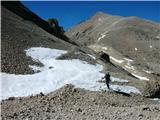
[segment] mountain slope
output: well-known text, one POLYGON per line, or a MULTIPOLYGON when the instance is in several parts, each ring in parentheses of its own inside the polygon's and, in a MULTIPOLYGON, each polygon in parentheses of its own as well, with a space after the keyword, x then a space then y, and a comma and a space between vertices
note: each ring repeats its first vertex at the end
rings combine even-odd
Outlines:
MULTIPOLYGON (((133 58, 129 58, 129 53, 127 57, 121 51, 125 51, 120 41, 114 41, 114 39, 109 39, 110 43, 106 40, 106 33, 99 36, 94 36, 99 32, 103 33, 106 29, 109 30, 123 18, 121 17, 114 17, 100 13, 91 18, 94 18, 83 23, 69 31, 66 33, 73 39, 66 37, 58 26, 53 29, 53 26, 48 26, 47 22, 46 22, 30 11, 18 2, 2 2, 1 10, 2 12, 2 28, 1 53, 2 63, 1 84, 2 88, 0 89, 1 93, 0 97, 1 103, 1 114, 2 119, 9 119, 13 120, 22 119, 76 119, 109 119, 113 120, 120 119, 129 119, 133 120, 138 119, 159 119, 160 106, 159 99, 146 98, 141 95, 149 97, 158 97, 160 90, 159 78, 158 73, 147 71, 142 71, 143 65, 136 65, 137 56, 133 58), (101 80, 105 72, 110 72, 111 76, 110 90, 107 89, 105 81, 101 80), (102 18, 107 20, 101 25, 102 18), (90 43, 86 38, 91 36, 90 43), (77 29, 84 32, 76 33, 77 29), (97 18, 99 22, 97 24, 97 18)), ((120 40, 126 35, 118 31, 120 40)), ((150 30, 151 27, 159 29, 153 24, 147 25, 150 30)), ((147 26, 140 23, 135 23, 136 28, 141 25, 145 27, 147 26)), ((130 36, 128 35, 124 42, 130 42, 129 40, 130 36)), ((129 32, 122 25, 120 30, 125 29, 124 32, 129 32)), ((158 31, 153 30, 153 34, 157 35, 158 31)), ((114 34, 114 32, 110 30, 109 34, 114 34)), ((125 23, 127 28, 130 25, 125 23)), ((134 41, 134 36, 140 32, 133 34, 134 41)), ((153 64, 159 63, 155 61, 153 64)))
MULTIPOLYGON (((10 6, 13 8, 15 4, 21 4, 18 2, 2 2, 2 6, 1 9, 2 12, 1 16, 2 24, 1 29, 2 27, 1 42, 1 68, 2 72, 10 73, 23 74, 33 73, 33 72, 28 66, 36 63, 36 64, 40 65, 42 64, 32 61, 32 59, 28 57, 26 57, 25 52, 24 50, 29 48, 32 47, 45 47, 66 49, 70 48, 71 49, 73 45, 68 42, 65 40, 58 38, 50 33, 46 32, 48 30, 51 30, 46 28, 46 31, 42 27, 46 26, 47 21, 44 25, 44 22, 45 21, 41 22, 43 20, 37 20, 40 18, 36 17, 35 21, 31 20, 35 18, 26 19, 14 13, 17 9, 17 12, 23 15, 29 16, 30 15, 35 16, 31 13, 23 10, 23 6, 17 6, 15 7, 16 9, 12 11, 10 11, 8 6, 10 6), (38 22, 38 26, 34 23, 38 22), (40 25, 43 24, 42 26, 40 25)), ((62 37, 64 36, 61 31, 57 30, 55 31, 62 37)))
MULTIPOLYGON (((109 15, 101 12, 97 12, 94 16, 87 20, 75 26, 68 30, 65 34, 78 44, 87 47, 95 52, 100 55, 102 52, 109 55, 112 62, 113 63, 126 71, 131 75, 137 79, 142 80, 149 80, 150 86, 143 86, 145 83, 142 84, 144 91, 148 91, 151 86, 154 88, 158 89, 158 93, 159 95, 160 83, 160 60, 159 62, 160 56, 160 24, 145 20, 135 17, 125 17, 115 16, 109 15)), ((125 75, 120 72, 119 71, 116 75, 124 78, 125 75)), ((111 74, 115 74, 114 70, 111 74)), ((105 71, 111 71, 106 69, 105 71)))
POLYGON ((135 60, 137 64, 139 64, 149 71, 152 71, 157 74, 160 74, 160 66, 159 68, 160 60, 159 62, 160 56, 160 24, 147 21, 134 17, 126 17, 128 18, 123 17, 107 15, 103 13, 99 12, 94 16, 90 19, 85 22, 78 25, 72 28, 66 32, 66 36, 67 35, 78 43, 82 45, 90 47, 93 46, 98 46, 98 45, 106 47, 108 46, 119 52, 125 56, 127 56, 135 60), (143 61, 145 62, 140 62, 143 61))

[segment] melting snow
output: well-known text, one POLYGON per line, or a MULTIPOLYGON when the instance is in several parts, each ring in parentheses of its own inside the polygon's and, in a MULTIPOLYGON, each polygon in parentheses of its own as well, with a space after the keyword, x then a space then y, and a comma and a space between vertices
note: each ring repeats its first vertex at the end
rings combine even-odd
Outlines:
MULTIPOLYGON (((57 57, 65 53, 66 53, 66 51, 47 48, 35 47, 37 48, 31 48, 27 50, 26 51, 26 55, 31 57, 34 59, 33 60, 41 62, 44 66, 43 67, 31 66, 30 66, 33 70, 37 71, 41 71, 39 73, 24 75, 20 75, 1 73, 1 83, 2 87, 1 92, 1 97, 0 99, 5 99, 13 96, 16 97, 20 97, 38 94, 41 92, 46 93, 44 94, 51 92, 60 88, 66 84, 72 84, 76 87, 82 88, 93 91, 98 91, 102 87, 106 89, 106 85, 101 83, 97 83, 97 80, 99 80, 105 75, 99 72, 102 70, 102 66, 97 64, 98 65, 92 65, 80 60, 72 59, 74 60, 56 60, 56 56, 57 57)), ((111 89, 118 90, 128 93, 132 92, 135 93, 140 93, 139 90, 134 87, 129 86, 125 86, 111 85, 111 89)))
POLYGON ((155 37, 159 39, 160 39, 160 35, 159 35, 157 36, 155 37))
MULTIPOLYGON (((141 93, 137 88, 130 86, 126 86, 114 85, 110 85, 110 89, 116 91, 127 93, 136 93, 141 94, 141 93)), ((101 89, 104 90, 105 89, 106 91, 107 87, 105 86, 101 86, 101 89)))
POLYGON ((100 18, 98 18, 98 21, 101 22, 103 20, 100 18))
POLYGON ((106 36, 105 34, 101 34, 101 37, 98 38, 98 42, 99 41, 106 36))
POLYGON ((133 66, 129 65, 124 65, 126 69, 127 68, 131 70, 135 70, 135 68, 133 66))
POLYGON ((123 60, 119 60, 111 56, 110 55, 110 59, 114 60, 115 62, 120 63, 120 64, 124 62, 123 60))
POLYGON ((133 62, 133 60, 131 59, 125 58, 123 58, 129 62, 133 62))
POLYGON ((103 50, 108 50, 108 48, 106 47, 102 47, 103 50))
POLYGON ((137 78, 139 78, 141 80, 147 80, 148 82, 149 79, 145 77, 140 76, 133 73, 130 73, 137 78))
POLYGON ((160 102, 160 98, 154 98, 152 99, 150 100, 154 100, 160 102))
POLYGON ((154 73, 151 71, 144 70, 145 72, 149 74, 154 73))
POLYGON ((92 55, 88 54, 86 54, 89 56, 93 59, 95 60, 97 58, 92 55))
POLYGON ((114 82, 114 81, 119 82, 128 82, 128 80, 126 80, 114 77, 111 77, 111 81, 114 82))
POLYGON ((116 90, 114 91, 119 91, 127 93, 136 93, 141 94, 141 93, 137 88, 130 86, 123 86, 115 85, 111 85, 111 89, 116 90))

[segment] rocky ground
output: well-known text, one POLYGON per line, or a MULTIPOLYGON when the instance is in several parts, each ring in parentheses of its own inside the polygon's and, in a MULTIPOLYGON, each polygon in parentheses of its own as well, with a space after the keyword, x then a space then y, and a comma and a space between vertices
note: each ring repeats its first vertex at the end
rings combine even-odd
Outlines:
POLYGON ((36 119, 40 119, 71 120, 106 120, 118 120, 122 119, 131 120, 159 120, 160 118, 160 104, 156 101, 152 100, 148 98, 143 98, 142 96, 133 94, 129 96, 127 96, 113 92, 105 92, 107 91, 95 92, 87 91, 82 89, 74 88, 75 87, 71 85, 67 85, 62 88, 56 91, 49 94, 45 95, 42 93, 36 96, 33 96, 25 98, 9 98, 8 100, 2 101, 1 105, 2 111, 2 120, 15 119, 15 120, 20 119, 29 119, 27 120, 36 119))

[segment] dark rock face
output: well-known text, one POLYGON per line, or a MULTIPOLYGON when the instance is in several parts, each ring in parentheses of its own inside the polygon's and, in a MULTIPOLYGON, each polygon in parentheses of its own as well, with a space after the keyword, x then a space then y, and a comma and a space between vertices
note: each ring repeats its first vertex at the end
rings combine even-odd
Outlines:
POLYGON ((22 2, 16 1, 11 1, 13 2, 9 1, 5 1, 1 2, 4 7, 5 5, 5 7, 13 12, 24 19, 25 20, 31 21, 46 31, 51 34, 55 35, 55 36, 60 38, 63 39, 68 39, 64 34, 63 36, 64 31, 62 27, 58 25, 58 21, 51 25, 46 22, 46 21, 42 19, 38 16, 32 12, 21 3, 22 2))
POLYGON ((99 55, 100 55, 100 59, 105 62, 108 63, 106 62, 110 62, 110 60, 109 55, 103 52, 100 52, 99 55))

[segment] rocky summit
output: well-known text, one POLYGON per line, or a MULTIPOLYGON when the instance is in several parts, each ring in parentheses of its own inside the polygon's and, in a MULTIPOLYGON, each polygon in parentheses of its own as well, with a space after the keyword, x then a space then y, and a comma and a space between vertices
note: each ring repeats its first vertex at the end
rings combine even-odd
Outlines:
POLYGON ((98 12, 94 15, 86 20, 72 27, 65 32, 54 17, 47 20, 44 20, 24 6, 21 2, 16 1, 12 2, 1 1, 1 8, 1 81, 2 85, 1 92, 1 117, 3 120, 16 119, 29 119, 54 119, 58 120, 62 119, 69 120, 98 120, 107 120, 105 119, 113 120, 124 119, 133 120, 137 119, 148 120, 160 120, 160 43, 160 24, 155 22, 135 17, 130 17, 114 16, 102 12, 98 12), (101 79, 106 73, 110 73, 110 91, 106 85, 106 81, 101 79))

